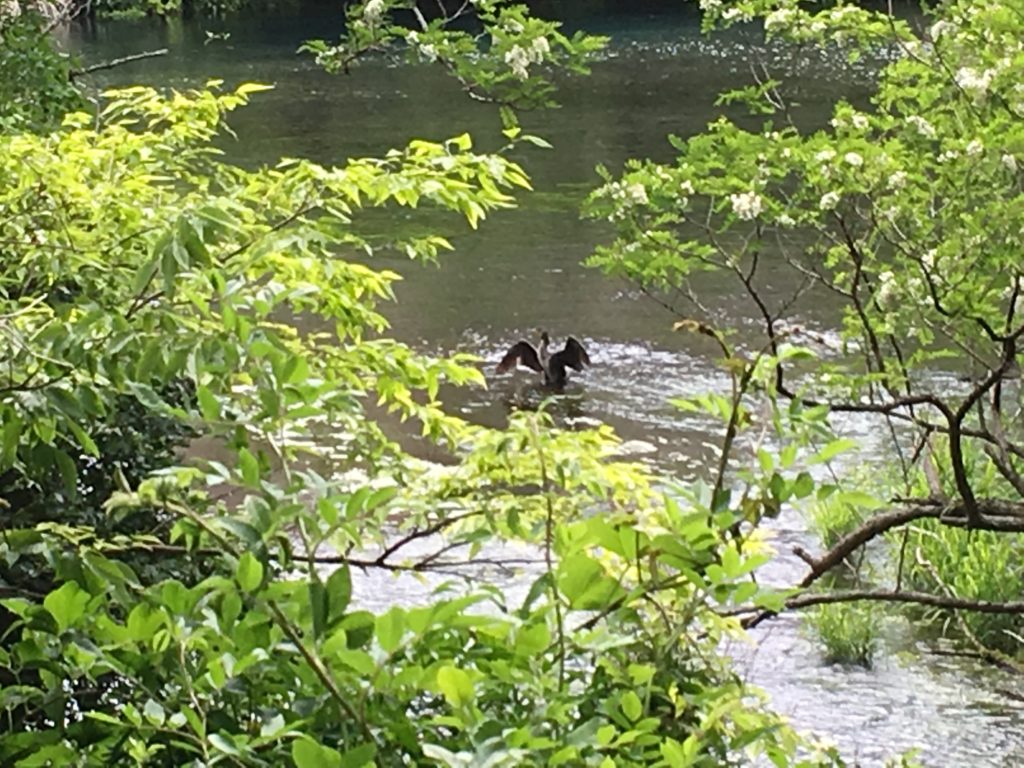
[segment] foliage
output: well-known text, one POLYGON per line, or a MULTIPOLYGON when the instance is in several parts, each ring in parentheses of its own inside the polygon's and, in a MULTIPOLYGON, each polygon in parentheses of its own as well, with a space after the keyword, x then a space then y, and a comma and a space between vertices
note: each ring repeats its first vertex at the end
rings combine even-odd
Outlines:
POLYGON ((826 663, 854 664, 866 667, 871 667, 878 644, 879 626, 878 608, 870 604, 854 603, 837 603, 818 606, 805 615, 805 623, 824 647, 826 663))
MULTIPOLYGON (((841 2, 824 9, 787 0, 726 2, 703 2, 708 29, 763 18, 765 37, 783 44, 817 43, 838 56, 856 57, 888 47, 890 62, 881 67, 870 110, 837 101, 829 127, 805 131, 792 121, 784 80, 764 79, 734 96, 771 118, 752 131, 722 117, 697 136, 671 139, 679 155, 674 164, 631 160, 617 179, 609 173, 587 203, 586 214, 614 225, 616 238, 597 249, 590 264, 668 296, 681 296, 678 327, 702 332, 720 346, 734 383, 729 448, 762 444, 758 422, 745 414, 769 411, 779 440, 787 440, 789 425, 778 418, 777 400, 827 410, 837 428, 847 413, 873 422, 876 435, 889 438, 890 455, 899 479, 870 503, 896 496, 903 508, 882 510, 864 522, 862 544, 885 531, 921 519, 940 519, 944 526, 1019 533, 1024 528, 1023 413, 1005 378, 1015 368, 1018 342, 1024 330, 1019 313, 1022 187, 1018 158, 1024 146, 1020 2, 952 2, 939 5, 923 40, 903 20, 841 2), (720 326, 720 313, 700 291, 700 274, 709 270, 730 276, 762 326, 756 338, 720 326), (842 333, 833 339, 827 327, 807 327, 798 312, 806 295, 827 297, 842 333), (761 379, 741 372, 771 367, 761 379), (963 375, 963 383, 951 383, 950 370, 963 375)), ((839 484, 863 495, 855 474, 839 484)), ((823 575, 814 565, 805 586, 823 575)), ((718 474, 732 461, 724 451, 718 474)), ((816 493, 817 478, 805 491, 816 493)))
POLYGON ((25 12, 14 18, 7 18, 0 8, 0 132, 21 128, 44 130, 58 125, 65 112, 82 107, 83 98, 70 81, 71 59, 57 50, 56 45, 41 19, 33 13, 25 12))
POLYGON ((809 522, 812 529, 826 548, 834 547, 843 536, 850 534, 863 524, 868 514, 876 505, 870 501, 866 507, 853 503, 840 494, 830 496, 813 505, 809 513, 809 522))
POLYGON ((437 8, 421 11, 418 3, 392 0, 369 0, 348 6, 346 31, 336 46, 321 40, 310 40, 300 49, 315 55, 317 63, 332 73, 345 72, 367 53, 392 50, 398 43, 404 43, 407 61, 438 63, 457 79, 472 98, 502 106, 502 118, 514 138, 517 134, 515 110, 555 106, 553 72, 559 70, 586 74, 588 58, 605 46, 606 39, 577 31, 571 38, 558 31, 562 24, 530 15, 526 6, 502 0, 481 0, 463 4, 458 11, 436 15, 437 8), (412 9, 416 30, 393 22, 392 15, 412 9), (463 17, 471 15, 471 27, 467 30, 463 17))
POLYGON ((698 487, 668 499, 643 468, 613 460, 617 442, 609 430, 559 433, 542 414, 520 416, 505 433, 474 427, 444 413, 436 399, 441 383, 480 383, 480 373, 464 359, 429 359, 388 338, 380 307, 398 276, 363 263, 384 246, 430 260, 449 245, 439 233, 372 245, 354 231, 366 207, 431 206, 474 225, 529 184, 521 168, 499 155, 476 154, 467 135, 439 144, 424 142, 332 169, 297 159, 252 172, 221 164, 212 145, 225 113, 243 104, 258 85, 221 93, 211 90, 162 96, 142 86, 113 93, 98 117, 71 113, 58 133, 0 138, 0 236, 12 251, 0 286, 4 366, 0 381, 5 488, 60 483, 30 516, 15 508, 0 548, 9 567, 31 559, 41 586, 5 585, 0 704, 8 727, 0 737, 4 764, 408 764, 729 765, 761 753, 780 765, 792 762, 798 740, 781 721, 756 706, 715 649, 737 626, 712 609, 744 603, 778 607, 778 598, 748 579, 765 555, 725 537, 735 516, 712 508, 710 489, 698 487), (523 600, 457 577, 421 604, 371 611, 359 605, 360 570, 454 575, 486 564, 513 569, 504 541, 535 551, 524 572, 532 584, 523 600), (156 471, 126 474, 114 460, 110 427, 126 416, 146 432, 146 418, 201 437, 204 448, 167 466, 174 443, 142 446, 156 471), (425 437, 452 452, 451 465, 429 466, 402 451, 364 409, 372 401, 418 424, 425 437), (66 520, 64 502, 112 489, 104 508, 115 522, 157 513, 159 530, 108 529, 97 519, 66 520), (174 557, 176 575, 137 566, 139 552, 174 557))
POLYGON ((110 19, 138 19, 151 16, 168 18, 182 16, 200 15, 204 17, 220 18, 234 15, 244 10, 251 13, 264 13, 271 12, 283 5, 287 6, 292 0, 99 0, 90 7, 98 16, 110 19))
MULTIPOLYGON (((1024 591, 1024 566, 1020 563, 1024 545, 1019 535, 1009 535, 986 531, 969 532, 937 525, 934 521, 922 521, 910 528, 906 546, 908 555, 905 570, 908 586, 930 592, 949 593, 968 599, 1002 602, 1017 600, 1024 591)), ((1010 654, 1019 653, 1022 642, 1020 618, 1013 615, 965 613, 954 622, 940 612, 931 611, 924 614, 942 628, 955 635, 965 635, 973 642, 1010 654)))

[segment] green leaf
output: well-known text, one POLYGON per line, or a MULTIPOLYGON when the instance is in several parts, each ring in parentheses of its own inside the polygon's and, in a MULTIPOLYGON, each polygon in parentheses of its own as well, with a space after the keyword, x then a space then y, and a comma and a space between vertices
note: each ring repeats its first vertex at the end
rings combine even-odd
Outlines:
POLYGON ((260 484, 260 468, 258 458, 248 449, 243 447, 239 449, 239 467, 244 483, 251 488, 258 488, 260 484))
POLYGON ((220 419, 221 415, 221 409, 219 400, 216 397, 207 387, 201 385, 197 388, 196 395, 200 410, 204 418, 209 421, 215 421, 220 419))
POLYGON ((91 456, 96 457, 100 455, 99 449, 93 439, 78 424, 73 421, 69 421, 68 426, 70 430, 75 437, 84 452, 91 456))
POLYGON ((247 549, 256 550, 260 549, 263 545, 262 538, 258 530, 248 523, 238 519, 229 517, 217 517, 211 522, 215 525, 226 530, 241 541, 245 543, 247 549))
POLYGON ((338 752, 328 747, 320 745, 307 737, 302 737, 292 742, 292 758, 297 768, 342 768, 342 758, 338 752))
POLYGON ((840 438, 830 442, 820 451, 809 460, 810 463, 823 463, 830 460, 839 454, 853 449, 859 446, 857 442, 848 438, 840 438))
POLYGON ((219 733, 209 734, 208 742, 217 750, 226 754, 237 757, 241 754, 236 746, 230 734, 224 735, 219 733))
POLYGON ((161 253, 159 261, 163 284, 163 291, 169 297, 174 295, 175 279, 177 275, 179 263, 175 256, 175 249, 172 242, 168 242, 161 253))
POLYGON ((159 363, 162 363, 163 359, 164 348, 160 341, 155 340, 147 344, 146 348, 135 367, 135 378, 143 382, 148 382, 159 363))
POLYGON ((148 605, 144 603, 139 603, 130 611, 126 625, 130 639, 137 641, 144 641, 151 640, 156 631, 163 623, 163 616, 159 611, 155 611, 148 605))
POLYGON ((836 499, 841 502, 852 506, 861 507, 870 510, 877 509, 884 506, 884 502, 871 494, 865 492, 853 490, 842 491, 836 495, 836 499))
POLYGON ((667 738, 660 744, 660 751, 661 755, 670 768, 684 768, 689 764, 681 744, 673 738, 667 738))
POLYGON ((314 637, 318 639, 322 637, 327 629, 329 614, 329 606, 327 592, 317 573, 311 573, 308 585, 308 590, 312 619, 314 637))
POLYGON ((236 571, 236 578, 241 588, 247 592, 254 592, 262 583, 264 570, 262 564, 252 552, 246 552, 240 557, 236 571))
POLYGON ((404 610, 396 606, 376 619, 376 634, 378 642, 383 650, 388 654, 399 648, 406 626, 404 610))
POLYGON ((814 493, 815 485, 813 477, 808 472, 804 471, 799 473, 792 486, 792 491, 795 497, 799 499, 805 498, 814 493))
POLYGON ((14 463, 17 454, 17 450, 22 432, 23 422, 17 415, 10 411, 7 411, 3 414, 4 418, 3 430, 2 463, 3 468, 10 467, 14 463))
POLYGON ((352 669, 361 675, 369 677, 377 670, 377 666, 370 654, 364 651, 356 649, 339 650, 335 654, 336 660, 352 669))
POLYGON ((471 703, 474 697, 474 688, 472 680, 466 672, 453 666, 444 666, 437 671, 437 683, 442 693, 451 706, 455 708, 460 708, 471 703))
POLYGON ((328 607, 328 626, 332 625, 343 616, 350 602, 352 591, 351 573, 347 563, 335 570, 328 578, 326 588, 328 607))
POLYGON ((635 722, 640 719, 643 712, 643 706, 639 697, 635 692, 630 690, 625 692, 620 699, 620 709, 630 722, 635 722))
POLYGON ((539 136, 527 134, 522 134, 520 139, 533 145, 542 148, 549 149, 553 149, 553 146, 547 141, 539 136))
POLYGON ((579 553, 565 558, 559 563, 557 580, 559 589, 574 608, 587 610, 603 607, 623 592, 616 581, 608 576, 600 564, 586 554, 579 553))
POLYGON ((546 624, 538 622, 532 625, 522 627, 515 635, 515 649, 517 654, 525 656, 536 656, 543 652, 551 643, 551 633, 546 624))
POLYGON ((54 449, 53 454, 57 464, 64 485, 64 489, 72 499, 77 498, 78 492, 78 469, 76 464, 72 458, 64 451, 60 449, 54 449))
POLYGON ((158 726, 162 726, 165 720, 165 713, 164 709, 160 703, 152 699, 148 699, 144 707, 143 712, 144 716, 152 723, 158 726))
POLYGON ((84 616, 91 596, 80 588, 76 582, 65 582, 60 588, 49 593, 43 600, 43 606, 53 617, 61 631, 66 630, 84 616))
POLYGON ((363 743, 346 751, 341 757, 341 765, 345 768, 362 768, 373 761, 377 753, 376 745, 372 743, 363 743))
MULTIPOLYGON (((133 279, 131 290, 132 294, 141 297, 158 269, 160 262, 159 258, 155 256, 138 269, 133 279)), ((155 248, 153 253, 157 253, 157 248, 155 248)))

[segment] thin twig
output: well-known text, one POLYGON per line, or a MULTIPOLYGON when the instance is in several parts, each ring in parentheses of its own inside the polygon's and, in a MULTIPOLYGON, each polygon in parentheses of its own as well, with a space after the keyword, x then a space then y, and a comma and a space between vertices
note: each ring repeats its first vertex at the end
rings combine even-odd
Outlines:
POLYGON ((163 56, 169 54, 169 49, 165 48, 162 49, 152 50, 117 58, 79 69, 72 70, 69 74, 71 79, 101 71, 111 69, 129 63, 136 61, 163 56))

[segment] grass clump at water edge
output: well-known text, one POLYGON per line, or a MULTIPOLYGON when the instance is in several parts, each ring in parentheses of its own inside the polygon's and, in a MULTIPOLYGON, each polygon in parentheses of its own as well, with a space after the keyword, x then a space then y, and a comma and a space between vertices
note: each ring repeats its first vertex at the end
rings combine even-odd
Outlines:
POLYGON ((873 605, 862 603, 835 603, 818 606, 804 616, 805 625, 824 648, 824 660, 828 663, 855 664, 868 668, 872 667, 879 640, 880 621, 873 605))

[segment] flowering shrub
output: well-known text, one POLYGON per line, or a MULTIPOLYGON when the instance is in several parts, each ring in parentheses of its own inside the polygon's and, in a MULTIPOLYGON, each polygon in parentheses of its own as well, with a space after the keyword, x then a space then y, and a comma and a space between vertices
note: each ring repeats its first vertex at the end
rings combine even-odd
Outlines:
MULTIPOLYGON (((722 117, 696 137, 672 140, 680 155, 673 164, 630 161, 618 179, 604 170, 605 184, 590 195, 585 213, 615 224, 616 238, 598 248, 589 263, 669 297, 677 297, 678 326, 713 338, 735 383, 731 400, 704 403, 727 422, 726 435, 738 439, 758 422, 747 417, 748 398, 761 391, 781 440, 792 440, 793 425, 777 411, 819 409, 866 414, 890 438, 892 461, 882 499, 904 498, 902 505, 864 523, 860 545, 880 532, 927 517, 956 528, 985 528, 1014 535, 1024 530, 1024 411, 1002 382, 1015 368, 1024 325, 1020 302, 1024 286, 1024 188, 1018 167, 1024 144, 1024 8, 1020 0, 945 3, 934 10, 934 22, 921 38, 901 19, 843 2, 827 8, 784 0, 702 1, 708 29, 762 18, 765 37, 783 44, 815 43, 852 58, 882 52, 877 89, 866 111, 838 100, 827 128, 810 131, 779 124, 789 114, 784 80, 766 80, 733 96, 774 117, 760 130, 747 130, 722 117), (703 295, 695 275, 706 270, 730 275, 761 324, 759 334, 721 328, 713 297, 703 295), (825 342, 829 327, 810 327, 800 308, 808 294, 831 308, 842 328, 836 343, 825 342), (647 190, 644 201, 621 192, 639 184, 647 190), (952 366, 965 379, 961 387, 942 374, 952 366)), ((879 597, 961 609, 949 557, 924 566, 933 593, 879 597)), ((730 454, 719 462, 747 480, 753 521, 778 510, 774 492, 765 494, 730 454)), ((808 586, 844 557, 809 558, 808 586)), ((1019 605, 1009 602, 1001 610, 1019 624, 1019 605)), ((954 529, 945 541, 960 541, 965 532, 954 529)), ((843 486, 862 495, 855 478, 843 486)), ((792 605, 814 604, 805 596, 792 605)))

